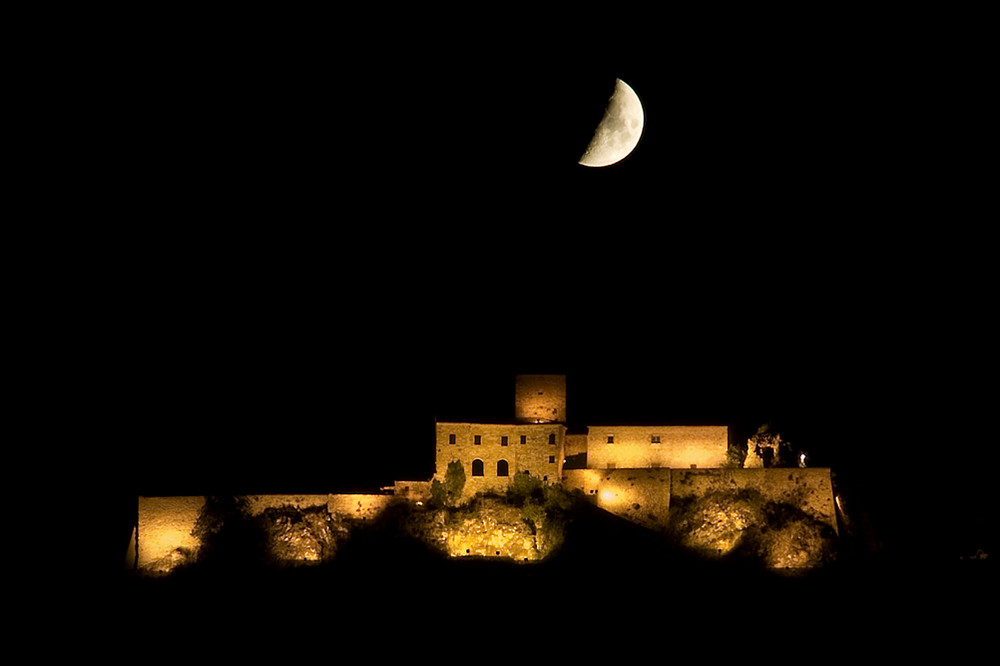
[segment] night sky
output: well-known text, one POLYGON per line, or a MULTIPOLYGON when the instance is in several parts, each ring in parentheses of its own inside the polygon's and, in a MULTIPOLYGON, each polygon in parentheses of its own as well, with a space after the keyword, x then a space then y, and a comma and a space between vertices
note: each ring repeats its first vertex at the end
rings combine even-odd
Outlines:
MULTIPOLYGON (((927 473, 941 465, 981 467, 994 433, 992 401, 972 387, 991 384, 996 358, 986 351, 985 219, 974 204, 986 180, 976 161, 981 112, 974 46, 942 55, 934 40, 895 39, 869 22, 780 24, 683 18, 666 26, 657 39, 609 49, 582 48, 572 33, 408 29, 401 27, 354 34, 354 25, 282 24, 242 31, 237 20, 183 33, 138 31, 121 49, 112 49, 91 94, 101 122, 103 221, 94 232, 103 248, 90 316, 99 341, 89 362, 101 379, 101 405, 92 415, 120 496, 230 492, 329 492, 372 489, 398 478, 427 478, 433 471, 433 419, 510 419, 516 372, 568 373, 569 418, 579 425, 602 422, 724 423, 742 433, 768 421, 818 461, 857 475, 884 499, 901 488, 918 492, 927 473), (600 170, 577 165, 618 76, 643 102, 647 122, 639 145, 624 162, 600 170), (901 466, 921 474, 913 484, 877 474, 901 466)), ((976 477, 953 485, 983 500, 976 477)))

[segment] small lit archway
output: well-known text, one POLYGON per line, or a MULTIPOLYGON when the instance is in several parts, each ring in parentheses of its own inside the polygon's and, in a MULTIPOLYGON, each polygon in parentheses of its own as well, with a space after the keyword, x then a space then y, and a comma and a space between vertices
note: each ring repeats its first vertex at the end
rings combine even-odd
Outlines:
POLYGON ((484 476, 484 462, 480 459, 476 459, 472 461, 472 476, 484 476))
POLYGON ((509 466, 508 461, 504 460, 499 460, 497 463, 497 476, 502 476, 504 477, 509 476, 509 466))

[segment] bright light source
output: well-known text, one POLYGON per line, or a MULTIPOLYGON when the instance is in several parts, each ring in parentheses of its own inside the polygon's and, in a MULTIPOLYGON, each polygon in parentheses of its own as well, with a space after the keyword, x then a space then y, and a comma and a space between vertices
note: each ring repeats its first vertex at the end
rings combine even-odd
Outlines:
POLYGON ((806 455, 805 453, 801 453, 799 457, 799 466, 804 468, 805 466, 806 468, 806 455))
POLYGON ((602 500, 607 501, 613 501, 616 496, 612 491, 606 490, 602 491, 600 496, 602 500))

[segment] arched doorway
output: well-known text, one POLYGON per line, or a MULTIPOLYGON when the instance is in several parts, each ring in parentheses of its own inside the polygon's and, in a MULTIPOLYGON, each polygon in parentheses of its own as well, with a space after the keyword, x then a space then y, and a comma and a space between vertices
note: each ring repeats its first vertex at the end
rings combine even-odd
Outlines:
POLYGON ((484 476, 484 462, 480 459, 476 459, 472 461, 472 476, 484 476))

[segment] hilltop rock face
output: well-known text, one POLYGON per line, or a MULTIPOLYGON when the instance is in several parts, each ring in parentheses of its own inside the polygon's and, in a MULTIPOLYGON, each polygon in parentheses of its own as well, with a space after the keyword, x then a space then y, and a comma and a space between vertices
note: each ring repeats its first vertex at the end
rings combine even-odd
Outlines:
POLYGON ((759 497, 721 493, 716 493, 695 501, 685 513, 677 512, 679 516, 675 523, 675 531, 682 545, 707 555, 721 555, 729 553, 741 542, 747 529, 764 523, 764 514, 759 497))
POLYGON ((539 543, 539 531, 545 526, 526 519, 522 509, 493 498, 477 498, 473 503, 458 509, 444 509, 437 511, 422 537, 450 557, 481 556, 509 558, 518 561, 540 560, 544 553, 539 543))
POLYGON ((342 517, 330 513, 323 507, 300 509, 288 506, 276 509, 267 509, 260 515, 260 522, 267 535, 268 554, 271 561, 283 564, 314 563, 332 560, 337 552, 338 543, 348 537, 349 527, 342 517))
POLYGON ((794 569, 820 566, 832 558, 835 551, 836 535, 832 528, 793 504, 769 500, 758 491, 746 489, 736 492, 714 491, 703 496, 676 503, 672 510, 670 531, 675 539, 683 546, 702 555, 713 558, 731 555, 751 559, 770 569, 794 569))

